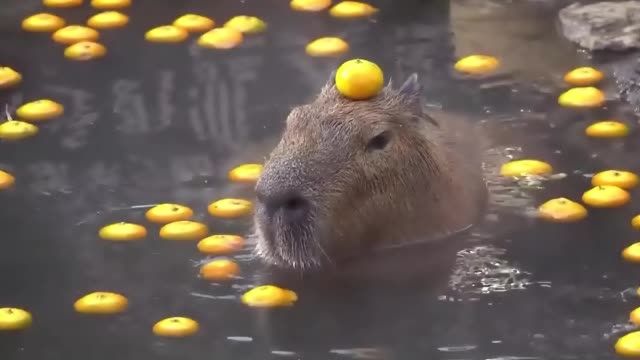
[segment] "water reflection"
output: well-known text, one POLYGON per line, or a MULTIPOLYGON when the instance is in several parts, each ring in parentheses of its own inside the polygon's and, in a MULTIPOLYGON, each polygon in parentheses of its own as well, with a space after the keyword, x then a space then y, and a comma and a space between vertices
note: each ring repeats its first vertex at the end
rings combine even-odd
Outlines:
MULTIPOLYGON (((289 14, 286 1, 168 2, 139 0, 130 11, 132 22, 126 29, 103 33, 110 54, 101 62, 76 64, 62 59, 61 48, 44 37, 21 33, 13 26, 26 12, 26 2, 14 1, 3 27, 0 59, 25 73, 24 85, 13 91, 0 93, 0 101, 14 109, 23 102, 41 97, 51 97, 65 105, 65 117, 43 124, 39 135, 25 142, 0 144, 0 166, 16 175, 18 187, 0 195, 4 250, 0 252, 0 302, 32 308, 36 321, 33 330, 20 336, 0 336, 1 353, 14 360, 56 355, 101 358, 204 358, 405 359, 424 358, 471 359, 612 358, 609 346, 634 303, 618 295, 635 283, 618 257, 618 249, 634 235, 628 230, 629 208, 605 212, 594 211, 586 223, 567 226, 543 225, 524 215, 527 209, 552 196, 578 197, 587 184, 583 176, 605 166, 637 166, 634 143, 590 141, 579 133, 588 121, 612 115, 633 119, 625 107, 577 114, 555 107, 558 75, 581 59, 553 34, 551 16, 526 16, 532 5, 495 5, 469 19, 474 2, 408 1, 402 7, 389 0, 375 2, 382 10, 375 21, 340 22, 323 15, 289 14), (309 59, 302 47, 314 37, 340 35, 350 40, 352 55, 373 58, 396 83, 414 71, 419 73, 429 105, 461 113, 488 124, 496 140, 495 160, 526 154, 550 160, 567 177, 525 189, 496 181, 497 202, 482 226, 467 233, 449 247, 385 254, 374 262, 374 277, 354 268, 351 280, 312 281, 274 273, 255 264, 248 248, 235 257, 243 269, 241 278, 231 284, 208 284, 197 278, 197 267, 205 258, 192 246, 161 241, 153 237, 139 244, 105 244, 97 239, 97 230, 102 224, 124 220, 144 222, 143 213, 152 204, 169 201, 187 204, 218 233, 245 233, 250 222, 213 219, 204 211, 209 201, 228 196, 251 196, 251 187, 229 184, 225 173, 237 163, 262 161, 276 140, 290 107, 314 96, 330 72, 344 59, 309 59), (212 15, 219 21, 246 11, 266 19, 271 30, 230 53, 209 52, 192 45, 172 47, 144 43, 143 30, 167 22, 186 10, 212 15), (127 294, 133 306, 126 315, 107 319, 80 318, 71 312, 74 299, 93 289, 115 289, 127 294), (450 68, 453 58, 481 45, 510 64, 506 73, 488 81, 470 81, 455 77, 450 68), (301 300, 292 309, 250 310, 238 303, 236 296, 255 284, 277 279, 298 292, 301 300), (151 323, 172 313, 186 314, 199 320, 205 330, 193 339, 166 341, 150 335, 151 323), (501 26, 511 15, 515 18, 507 28, 501 26), (525 30, 519 21, 530 20, 525 30)), ((89 10, 69 11, 70 20, 83 21, 89 10)), ((157 226, 148 226, 150 234, 157 234, 157 226)))

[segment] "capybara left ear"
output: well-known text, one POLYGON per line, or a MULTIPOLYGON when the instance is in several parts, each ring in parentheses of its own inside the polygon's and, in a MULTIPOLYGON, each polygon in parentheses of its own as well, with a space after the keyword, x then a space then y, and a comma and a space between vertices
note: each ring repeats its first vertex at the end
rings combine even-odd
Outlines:
POLYGON ((333 70, 330 75, 329 78, 321 90, 319 96, 320 98, 327 97, 331 96, 332 95, 336 92, 335 83, 336 70, 333 70))

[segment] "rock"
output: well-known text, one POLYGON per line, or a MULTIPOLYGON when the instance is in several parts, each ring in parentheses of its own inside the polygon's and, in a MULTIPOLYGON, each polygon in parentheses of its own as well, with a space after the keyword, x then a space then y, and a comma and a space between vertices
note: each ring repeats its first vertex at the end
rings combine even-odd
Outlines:
POLYGON ((558 15, 562 27, 563 35, 568 39, 590 50, 623 50, 633 48, 640 48, 640 1, 626 1, 622 2, 601 2, 585 5, 574 3, 560 10, 558 15))
POLYGON ((615 80, 618 92, 620 95, 621 99, 626 100, 631 106, 636 115, 640 116, 640 53, 633 54, 623 61, 619 61, 612 66, 613 70, 613 77, 615 80))

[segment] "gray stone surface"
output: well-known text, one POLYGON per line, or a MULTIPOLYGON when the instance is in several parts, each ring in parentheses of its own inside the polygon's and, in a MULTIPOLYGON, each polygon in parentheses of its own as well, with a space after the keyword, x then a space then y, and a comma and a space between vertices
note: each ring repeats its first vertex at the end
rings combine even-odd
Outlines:
POLYGON ((612 66, 613 74, 619 95, 622 99, 627 101, 632 107, 636 115, 640 116, 640 52, 630 55, 626 60, 617 62, 612 66))
POLYGON ((569 40, 589 50, 623 50, 633 48, 640 48, 640 1, 622 1, 620 2, 601 2, 584 5, 578 3, 574 3, 560 10, 558 16, 560 21, 563 34, 569 40))

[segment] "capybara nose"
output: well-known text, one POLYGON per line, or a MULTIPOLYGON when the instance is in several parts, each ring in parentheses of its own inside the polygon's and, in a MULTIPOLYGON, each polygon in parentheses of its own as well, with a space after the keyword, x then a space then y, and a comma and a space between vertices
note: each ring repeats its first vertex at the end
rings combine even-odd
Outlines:
POLYGON ((302 196, 299 192, 290 190, 280 191, 270 191, 265 189, 257 188, 257 198, 263 205, 267 213, 270 217, 280 215, 282 220, 290 223, 299 222, 305 219, 309 211, 309 201, 302 196))

